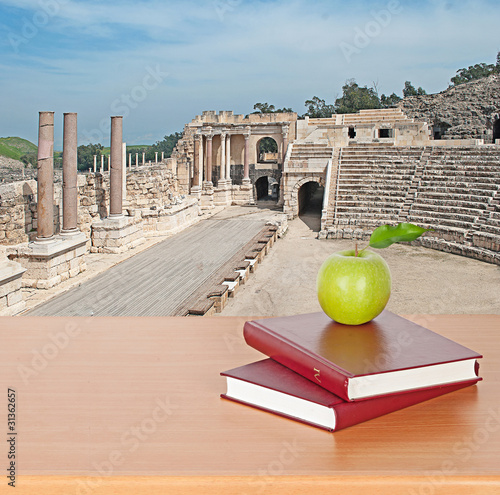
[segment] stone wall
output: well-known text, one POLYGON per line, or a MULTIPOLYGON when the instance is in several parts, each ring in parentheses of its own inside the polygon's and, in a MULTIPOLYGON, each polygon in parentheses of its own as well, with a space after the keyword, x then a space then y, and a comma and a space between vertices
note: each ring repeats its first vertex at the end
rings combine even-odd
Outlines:
POLYGON ((436 94, 406 97, 402 101, 399 106, 404 113, 409 117, 419 121, 425 121, 445 138, 462 139, 483 139, 486 144, 491 144, 493 140, 493 125, 500 115, 500 75, 493 75, 486 78, 452 87, 436 94))
POLYGON ((15 182, 0 185, 0 244, 10 245, 28 241, 36 229, 36 180, 25 181, 15 182))
MULTIPOLYGON (((0 184, 0 244, 11 245, 32 241, 36 237, 37 221, 37 183, 35 179, 4 184, 0 184)), ((181 197, 177 180, 172 171, 161 165, 148 167, 141 167, 127 171, 126 197, 124 196, 124 209, 148 209, 157 210, 180 203, 181 197)), ((93 174, 78 174, 78 227, 89 239, 93 222, 107 216, 109 205, 109 172, 93 174)), ((57 181, 54 185, 54 232, 59 233, 62 222, 62 183, 57 181)))

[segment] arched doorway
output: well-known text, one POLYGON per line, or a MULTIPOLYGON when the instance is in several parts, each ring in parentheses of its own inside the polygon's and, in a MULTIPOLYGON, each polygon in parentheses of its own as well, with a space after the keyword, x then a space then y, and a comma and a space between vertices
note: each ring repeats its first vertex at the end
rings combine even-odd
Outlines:
POLYGON ((275 203, 279 200, 279 184, 277 180, 273 177, 267 176, 261 176, 255 183, 255 197, 257 201, 271 201, 275 203))
POLYGON ((451 125, 446 123, 440 122, 436 122, 433 124, 432 131, 433 139, 436 140, 441 140, 445 135, 447 131, 450 126, 451 125))
POLYGON ((496 119, 493 126, 493 143, 495 143, 495 140, 500 139, 500 119, 496 119))
POLYGON ((270 137, 264 137, 257 142, 257 163, 276 163, 278 160, 278 146, 277 141, 270 137))
POLYGON ((324 187, 317 182, 313 181, 309 181, 301 186, 298 192, 298 203, 299 217, 314 231, 320 231, 321 227, 321 220, 324 192, 324 187))

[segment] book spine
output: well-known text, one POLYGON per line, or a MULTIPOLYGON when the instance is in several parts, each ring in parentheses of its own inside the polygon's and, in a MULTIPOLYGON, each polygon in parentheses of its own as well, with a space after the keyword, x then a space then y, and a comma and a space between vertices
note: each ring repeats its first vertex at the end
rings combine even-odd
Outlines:
POLYGON ((253 322, 246 322, 244 326, 244 337, 247 344, 316 384, 337 395, 347 401, 351 401, 347 394, 348 378, 337 370, 324 364, 318 357, 293 343, 282 339, 263 328, 253 322))

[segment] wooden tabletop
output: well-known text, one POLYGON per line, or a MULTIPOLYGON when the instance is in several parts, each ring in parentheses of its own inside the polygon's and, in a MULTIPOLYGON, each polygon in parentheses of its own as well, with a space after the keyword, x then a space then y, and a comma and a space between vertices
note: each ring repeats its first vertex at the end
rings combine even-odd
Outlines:
POLYGON ((326 493, 484 494, 500 492, 500 315, 430 315, 409 318, 484 355, 479 373, 485 379, 476 385, 335 433, 332 433, 219 398, 225 390, 225 379, 218 373, 264 357, 244 343, 242 331, 245 318, 229 317, 205 318, 34 317, 0 318, 0 430, 5 434, 0 459, 0 493, 39 494, 229 494, 311 494, 311 489, 326 493), (8 397, 8 389, 15 390, 15 417, 16 491, 11 493, 6 474, 9 464, 8 397))

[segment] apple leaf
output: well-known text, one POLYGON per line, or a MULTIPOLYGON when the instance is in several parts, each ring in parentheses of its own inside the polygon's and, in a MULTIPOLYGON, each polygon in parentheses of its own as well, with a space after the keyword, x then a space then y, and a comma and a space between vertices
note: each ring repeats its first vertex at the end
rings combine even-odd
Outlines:
POLYGON ((409 242, 414 240, 427 231, 431 231, 434 229, 425 229, 410 223, 399 223, 397 226, 383 225, 374 230, 370 238, 369 246, 378 249, 387 247, 396 242, 409 242))

